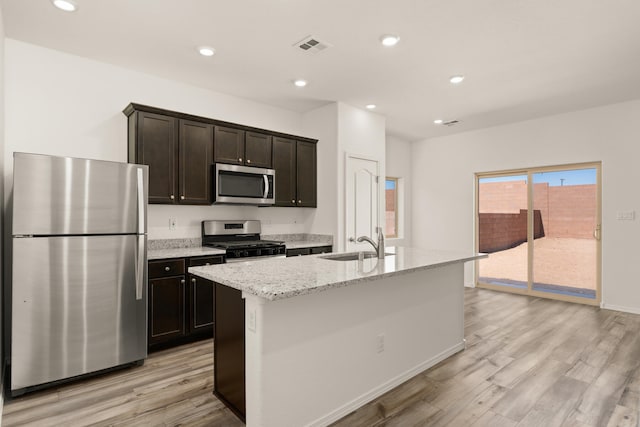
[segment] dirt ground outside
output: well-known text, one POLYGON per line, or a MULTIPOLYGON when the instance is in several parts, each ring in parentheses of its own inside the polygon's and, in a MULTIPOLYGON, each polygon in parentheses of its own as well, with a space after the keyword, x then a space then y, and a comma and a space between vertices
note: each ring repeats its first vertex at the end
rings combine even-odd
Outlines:
MULTIPOLYGON (((597 243, 595 239, 564 238, 554 238, 545 237, 534 240, 534 275, 533 279, 535 283, 554 285, 562 287, 590 290, 594 291, 596 287, 597 257, 597 243)), ((526 288, 527 276, 527 242, 516 247, 489 254, 488 258, 479 261, 479 277, 508 282, 524 282, 526 288)))

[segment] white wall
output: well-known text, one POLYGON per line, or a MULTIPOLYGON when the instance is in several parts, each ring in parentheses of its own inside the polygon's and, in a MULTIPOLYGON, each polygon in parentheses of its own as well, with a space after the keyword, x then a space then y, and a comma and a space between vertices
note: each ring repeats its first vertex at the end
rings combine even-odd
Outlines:
MULTIPOLYGON (((415 184, 412 191, 413 205, 413 245, 422 247, 448 249, 474 250, 474 173, 519 168, 597 161, 602 161, 602 273, 603 307, 640 313, 640 288, 634 266, 640 258, 640 221, 616 221, 616 212, 624 210, 640 211, 640 166, 640 100, 617 104, 423 141, 412 145, 412 179, 415 184)), ((474 282, 471 269, 466 270, 465 284, 474 282)))
MULTIPOLYGON (((4 174, 7 200, 12 184, 12 152, 19 151, 119 161, 127 161, 127 122, 122 110, 132 102, 303 136, 301 114, 103 63, 6 38, 6 144, 4 150, 7 162, 4 174)), ((149 209, 149 238, 196 237, 200 235, 200 220, 205 219, 260 219, 264 221, 264 233, 308 232, 314 209, 285 208, 164 206, 152 205, 149 209), (169 216, 177 219, 177 230, 169 231, 169 216)), ((323 180, 324 169, 319 168, 319 181, 323 180)))
POLYGON ((303 115, 303 127, 305 135, 319 140, 317 147, 318 178, 317 183, 317 207, 311 215, 309 228, 312 233, 325 234, 335 234, 338 227, 337 195, 341 194, 338 184, 336 153, 338 141, 338 103, 330 103, 330 104, 308 112, 303 115))
POLYGON ((387 239, 387 245, 411 246, 412 242, 411 235, 412 237, 411 220, 412 215, 411 192, 412 185, 411 168, 411 143, 400 138, 388 135, 386 141, 386 176, 399 178, 398 199, 399 216, 398 221, 398 239, 387 239))

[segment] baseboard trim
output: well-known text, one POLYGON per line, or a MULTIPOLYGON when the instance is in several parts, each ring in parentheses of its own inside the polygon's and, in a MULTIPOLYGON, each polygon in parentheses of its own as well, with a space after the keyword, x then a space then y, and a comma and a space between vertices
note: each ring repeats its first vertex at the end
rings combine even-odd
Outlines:
POLYGON ((431 358, 425 361, 369 391, 331 412, 307 424, 305 427, 319 427, 328 425, 342 418, 357 409, 401 384, 420 373, 426 370, 456 353, 465 349, 465 340, 462 341, 431 358))
POLYGON ((628 307, 609 304, 602 302, 600 306, 602 307, 600 308, 611 310, 623 312, 634 314, 640 314, 640 308, 628 307))

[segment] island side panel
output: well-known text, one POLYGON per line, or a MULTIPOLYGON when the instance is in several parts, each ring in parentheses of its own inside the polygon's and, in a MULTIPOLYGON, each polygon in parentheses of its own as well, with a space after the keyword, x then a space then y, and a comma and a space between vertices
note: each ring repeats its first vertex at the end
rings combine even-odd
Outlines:
POLYGON ((230 409, 244 421, 245 416, 245 303, 241 291, 216 283, 215 284, 214 359, 214 395, 224 402, 230 409))
POLYGON ((370 281, 317 293, 273 301, 252 297, 246 299, 246 316, 256 319, 255 330, 246 328, 247 404, 247 426, 327 425, 394 387, 464 348, 463 313, 463 262, 370 281), (384 341, 384 350, 380 352, 380 340, 384 341))

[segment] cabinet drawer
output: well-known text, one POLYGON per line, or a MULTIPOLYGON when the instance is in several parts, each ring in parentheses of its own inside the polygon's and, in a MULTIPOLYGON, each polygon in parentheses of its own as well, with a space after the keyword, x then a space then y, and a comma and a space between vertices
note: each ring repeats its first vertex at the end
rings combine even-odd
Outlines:
POLYGON ((149 261, 148 265, 149 275, 150 279, 174 276, 179 275, 183 275, 185 272, 185 264, 184 259, 173 259, 171 260, 149 261))
POLYGON ((214 256, 199 257, 189 258, 189 267, 208 265, 220 264, 224 262, 224 259, 222 255, 218 255, 214 256))
POLYGON ((311 253, 310 248, 300 248, 298 249, 287 249, 286 252, 286 256, 289 257, 295 256, 308 255, 311 253))
POLYGON ((314 247, 310 248, 311 252, 311 254, 319 254, 328 253, 332 252, 332 246, 323 246, 321 247, 314 247))

